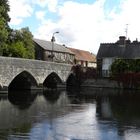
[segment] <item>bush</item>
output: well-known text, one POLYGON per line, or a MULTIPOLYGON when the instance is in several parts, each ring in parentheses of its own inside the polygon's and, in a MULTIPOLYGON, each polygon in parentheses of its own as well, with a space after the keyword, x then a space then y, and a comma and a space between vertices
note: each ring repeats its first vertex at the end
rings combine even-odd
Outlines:
POLYGON ((136 59, 126 60, 122 59, 118 59, 113 62, 115 63, 112 63, 111 67, 111 71, 113 79, 117 80, 119 82, 117 83, 122 83, 124 88, 138 88, 140 84, 140 59, 136 59))

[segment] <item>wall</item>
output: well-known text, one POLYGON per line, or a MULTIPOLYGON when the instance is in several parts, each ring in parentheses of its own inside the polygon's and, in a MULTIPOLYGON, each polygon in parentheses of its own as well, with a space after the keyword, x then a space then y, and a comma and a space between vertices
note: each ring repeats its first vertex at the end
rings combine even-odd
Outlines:
POLYGON ((105 77, 109 77, 110 73, 110 67, 114 60, 114 58, 103 58, 102 65, 102 76, 105 77))
POLYGON ((43 83, 47 76, 53 72, 55 72, 60 78, 63 82, 65 82, 70 74, 72 65, 59 63, 49 62, 48 62, 37 60, 22 59, 18 58, 4 57, 0 57, 0 83, 2 87, 7 87, 16 76, 22 72, 25 71, 29 72, 35 79, 38 84, 38 85, 43 83))
MULTIPOLYGON (((53 61, 55 62, 62 63, 73 64, 74 60, 74 55, 72 54, 61 52, 57 52, 53 51, 54 56, 53 61)), ((52 60, 47 57, 50 55, 51 55, 51 51, 45 51, 44 54, 45 52, 44 59, 45 60, 51 61, 49 60, 52 60)))

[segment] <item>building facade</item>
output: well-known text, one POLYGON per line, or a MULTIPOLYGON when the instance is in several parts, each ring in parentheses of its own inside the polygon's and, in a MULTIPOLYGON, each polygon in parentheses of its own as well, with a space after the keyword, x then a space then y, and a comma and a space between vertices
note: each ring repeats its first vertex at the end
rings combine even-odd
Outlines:
POLYGON ((77 49, 73 48, 68 48, 69 50, 75 54, 74 64, 77 65, 77 64, 82 66, 85 67, 89 67, 96 68, 96 56, 93 54, 87 51, 77 49))
POLYGON ((97 54, 97 67, 98 75, 101 77, 109 77, 110 75, 110 69, 112 64, 115 60, 116 59, 120 58, 123 59, 129 59, 127 60, 134 59, 140 59, 140 42, 138 42, 137 38, 136 40, 132 42, 128 39, 125 38, 125 36, 120 36, 118 41, 114 43, 101 43, 97 54))
POLYGON ((51 41, 47 41, 38 39, 34 39, 35 49, 35 59, 39 60, 50 61, 56 62, 59 63, 65 63, 72 64, 74 63, 74 59, 75 57, 74 53, 73 53, 63 45, 56 44, 55 42, 53 45, 51 41))

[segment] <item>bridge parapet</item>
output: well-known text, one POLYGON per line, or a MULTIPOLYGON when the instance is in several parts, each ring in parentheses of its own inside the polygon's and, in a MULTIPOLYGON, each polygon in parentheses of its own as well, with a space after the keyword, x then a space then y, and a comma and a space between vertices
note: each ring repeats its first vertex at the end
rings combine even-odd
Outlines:
POLYGON ((18 58, 4 57, 0 57, 0 83, 2 87, 8 87, 9 85, 16 76, 25 71, 32 75, 36 81, 38 85, 41 84, 43 84, 44 80, 48 77, 47 76, 53 72, 57 74, 63 82, 67 82, 66 81, 71 71, 71 69, 72 65, 59 63, 43 61, 38 60, 24 59, 18 58))

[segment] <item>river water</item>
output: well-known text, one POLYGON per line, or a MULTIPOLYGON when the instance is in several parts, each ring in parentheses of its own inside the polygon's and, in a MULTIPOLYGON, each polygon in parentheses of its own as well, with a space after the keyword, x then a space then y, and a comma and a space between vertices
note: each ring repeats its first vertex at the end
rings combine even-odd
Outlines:
POLYGON ((139 91, 123 91, 104 89, 94 89, 83 89, 79 91, 75 91, 57 90, 41 92, 35 91, 14 92, 0 95, 0 140, 140 140, 140 95, 139 91))

